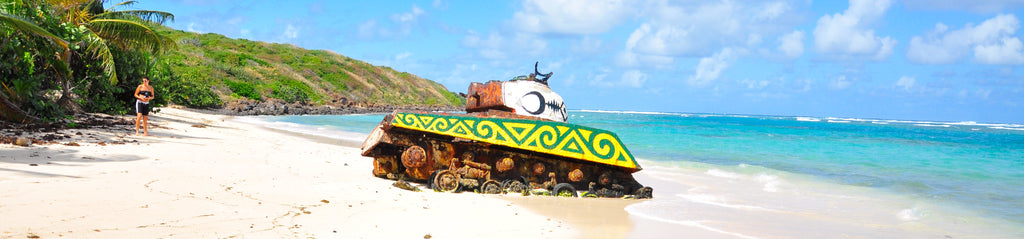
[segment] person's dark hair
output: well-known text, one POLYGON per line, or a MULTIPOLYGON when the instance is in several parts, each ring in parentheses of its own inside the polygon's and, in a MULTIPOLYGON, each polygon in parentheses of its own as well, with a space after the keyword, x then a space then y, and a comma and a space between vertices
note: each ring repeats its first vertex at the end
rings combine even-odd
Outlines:
POLYGON ((149 80, 149 78, 145 76, 143 76, 142 79, 147 80, 149 80))

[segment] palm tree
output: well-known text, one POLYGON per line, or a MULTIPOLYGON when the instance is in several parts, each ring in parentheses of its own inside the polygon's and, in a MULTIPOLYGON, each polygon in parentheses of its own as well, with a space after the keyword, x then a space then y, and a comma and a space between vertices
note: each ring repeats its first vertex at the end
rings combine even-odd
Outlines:
MULTIPOLYGON (((115 8, 133 5, 136 1, 124 1, 104 10, 103 5, 106 0, 14 0, 11 4, 24 7, 46 4, 53 12, 53 16, 59 18, 62 23, 73 26, 84 36, 71 43, 85 50, 86 56, 78 58, 98 60, 104 74, 109 80, 110 84, 116 84, 118 80, 114 56, 111 52, 112 47, 124 50, 142 50, 158 55, 176 47, 175 40, 157 33, 150 24, 162 24, 168 20, 173 21, 174 15, 168 12, 144 10, 119 10, 115 8)), ((42 28, 36 24, 16 16, 0 12, 0 27, 6 28, 50 39, 63 49, 56 58, 48 60, 48 64, 55 70, 52 78, 60 85, 61 95, 57 103, 66 109, 76 113, 83 111, 72 99, 73 80, 70 67, 71 53, 68 42, 42 28)), ((9 119, 17 121, 38 121, 38 119, 26 114, 10 101, 5 92, 0 92, 0 119, 9 119)))
MULTIPOLYGON (((110 51, 112 46, 121 49, 128 49, 148 51, 156 55, 163 53, 176 47, 175 40, 159 34, 145 23, 162 24, 168 20, 173 21, 173 14, 161 11, 143 10, 116 10, 117 7, 134 5, 137 1, 127 1, 116 4, 109 8, 103 9, 104 0, 49 0, 61 18, 62 22, 76 26, 84 26, 84 39, 78 43, 94 58, 100 61, 100 65, 112 84, 116 84, 118 79, 113 56, 110 51)), ((57 103, 74 112, 81 112, 80 107, 71 100, 72 81, 68 79, 60 79, 62 86, 62 94, 57 103)))
POLYGON ((76 26, 85 26, 85 39, 81 42, 88 52, 101 61, 101 65, 112 83, 116 83, 118 79, 114 63, 114 59, 109 48, 113 46, 123 49, 145 50, 157 54, 163 53, 176 47, 175 40, 159 34, 145 23, 162 24, 169 20, 173 21, 174 15, 168 12, 147 10, 116 10, 117 7, 134 5, 137 1, 127 1, 116 4, 106 10, 101 7, 106 0, 49 0, 64 22, 76 26))

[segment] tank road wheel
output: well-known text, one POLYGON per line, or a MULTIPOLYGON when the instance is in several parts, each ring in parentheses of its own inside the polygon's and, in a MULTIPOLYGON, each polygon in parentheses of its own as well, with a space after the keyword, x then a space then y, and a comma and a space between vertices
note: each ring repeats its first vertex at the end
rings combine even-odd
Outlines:
POLYGON ((502 189, 507 192, 520 193, 529 191, 528 183, 524 177, 519 177, 519 180, 513 179, 509 179, 503 180, 502 185, 502 189))
POLYGON ((453 192, 457 190, 459 186, 459 177, 450 170, 440 170, 434 173, 434 177, 430 185, 433 190, 440 192, 453 192))
POLYGON ((650 187, 645 187, 638 189, 635 194, 637 199, 649 199, 653 198, 653 189, 650 187))
POLYGON ((498 194, 503 192, 501 185, 497 181, 491 180, 489 180, 485 182, 480 187, 480 193, 487 194, 498 194))
POLYGON ((441 170, 436 170, 431 173, 427 180, 427 186, 432 189, 434 188, 434 181, 436 177, 436 176, 441 170))
POLYGON ((416 179, 423 180, 428 178, 432 168, 428 161, 430 160, 430 156, 424 148, 417 145, 413 145, 404 150, 401 156, 401 162, 406 168, 406 174, 411 177, 416 179))
POLYGON ((553 196, 570 197, 578 197, 578 194, 576 190, 571 184, 565 183, 559 183, 553 187, 552 194, 553 196))

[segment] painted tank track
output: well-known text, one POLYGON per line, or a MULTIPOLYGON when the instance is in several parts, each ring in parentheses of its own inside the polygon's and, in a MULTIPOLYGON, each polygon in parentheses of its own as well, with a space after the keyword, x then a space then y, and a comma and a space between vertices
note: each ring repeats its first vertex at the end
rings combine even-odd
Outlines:
POLYGON ((374 158, 373 174, 378 177, 423 182, 436 191, 474 191, 484 193, 525 193, 533 192, 567 196, 652 198, 652 189, 639 184, 633 177, 630 170, 618 166, 598 163, 574 158, 528 150, 408 128, 396 127, 392 124, 396 115, 402 116, 400 111, 385 118, 364 145, 363 155, 374 158))

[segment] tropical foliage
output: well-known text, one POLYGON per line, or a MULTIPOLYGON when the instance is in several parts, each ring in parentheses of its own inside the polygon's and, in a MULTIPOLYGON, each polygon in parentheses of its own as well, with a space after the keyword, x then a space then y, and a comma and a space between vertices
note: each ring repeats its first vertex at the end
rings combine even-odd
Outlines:
POLYGON ((135 1, 120 2, 105 8, 106 0, 0 0, 0 77, 0 120, 20 122, 50 121, 83 111, 125 115, 132 107, 134 89, 143 76, 149 76, 158 96, 152 102, 158 106, 171 103, 192 107, 220 107, 225 101, 279 99, 284 101, 314 104, 333 104, 362 103, 406 106, 413 105, 458 106, 464 104, 463 99, 436 82, 383 66, 376 66, 328 51, 303 49, 294 46, 228 38, 217 34, 199 34, 170 29, 161 24, 174 20, 172 13, 146 10, 127 10, 135 1))
POLYGON ((0 4, 0 35, 3 39, 0 48, 0 55, 4 60, 0 65, 0 83, 3 87, 0 97, 0 112, 3 119, 18 121, 50 120, 62 117, 68 112, 92 111, 96 112, 123 113, 127 111, 126 103, 132 99, 132 90, 140 77, 147 73, 155 56, 175 48, 175 41, 160 34, 153 28, 168 20, 173 20, 173 15, 166 12, 142 10, 117 10, 132 5, 134 1, 122 2, 104 9, 104 0, 3 0, 0 4))

